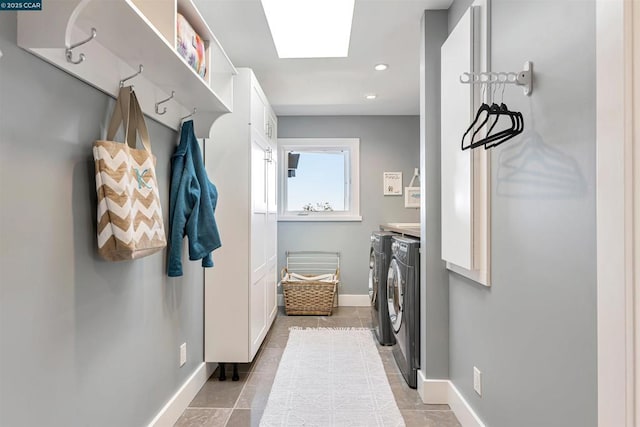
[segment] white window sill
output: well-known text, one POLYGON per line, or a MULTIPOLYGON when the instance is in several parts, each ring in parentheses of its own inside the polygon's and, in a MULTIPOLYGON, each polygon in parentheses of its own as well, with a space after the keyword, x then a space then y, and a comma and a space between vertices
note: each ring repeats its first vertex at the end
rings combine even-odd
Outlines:
POLYGON ((344 215, 340 216, 336 215, 317 215, 312 214, 308 215, 280 215, 278 218, 278 222, 353 222, 362 221, 362 217, 360 216, 344 215))

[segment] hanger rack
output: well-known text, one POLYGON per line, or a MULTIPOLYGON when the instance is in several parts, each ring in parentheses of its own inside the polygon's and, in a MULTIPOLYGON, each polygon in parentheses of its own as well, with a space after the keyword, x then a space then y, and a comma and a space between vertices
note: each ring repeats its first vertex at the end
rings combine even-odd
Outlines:
POLYGON ((519 72, 483 72, 477 73, 469 72, 465 72, 459 77, 460 83, 467 84, 480 84, 484 85, 497 84, 514 84, 518 86, 523 86, 524 95, 530 96, 532 94, 533 86, 533 64, 530 60, 524 63, 524 69, 519 72))

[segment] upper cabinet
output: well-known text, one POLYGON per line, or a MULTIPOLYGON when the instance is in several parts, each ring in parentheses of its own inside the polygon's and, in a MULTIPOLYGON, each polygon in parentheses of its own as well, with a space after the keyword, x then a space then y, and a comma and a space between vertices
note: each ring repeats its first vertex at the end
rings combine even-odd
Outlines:
POLYGON ((253 128, 274 147, 277 143, 277 118, 263 92, 258 84, 254 85, 251 100, 251 123, 253 128))
MULTIPOLYGON (((153 119, 177 130, 182 118, 197 110, 194 119, 197 136, 208 136, 212 124, 219 115, 233 111, 233 77, 237 72, 227 55, 191 0, 48 0, 40 12, 18 12, 18 45, 45 60, 112 96, 117 96, 121 80, 138 73, 141 65, 143 71, 124 84, 134 85, 144 113, 153 119), (186 20, 203 42, 202 57, 196 58, 202 65, 200 74, 177 52, 179 14, 186 20), (89 41, 70 50, 68 49, 85 40, 89 41), (170 99, 161 105, 156 103, 170 99)), ((190 50, 194 43, 192 38, 185 43, 190 50)))
POLYGON ((481 91, 480 86, 461 84, 460 77, 463 73, 484 71, 488 69, 489 18, 489 8, 486 0, 475 0, 473 4, 461 18, 442 46, 441 51, 441 176, 442 259, 446 262, 447 268, 486 286, 490 286, 491 247, 490 243, 491 207, 490 201, 491 187, 490 153, 483 149, 461 150, 461 139, 464 132, 472 121, 479 106, 486 100, 481 97, 489 90, 481 91))

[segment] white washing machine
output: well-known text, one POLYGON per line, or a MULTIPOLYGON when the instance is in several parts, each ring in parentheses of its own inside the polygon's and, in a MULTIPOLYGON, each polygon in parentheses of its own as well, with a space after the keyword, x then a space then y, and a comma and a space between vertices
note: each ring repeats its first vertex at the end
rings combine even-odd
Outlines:
POLYGON ((392 254, 387 277, 387 298, 389 315, 392 332, 396 342, 393 347, 394 358, 408 385, 412 388, 417 388, 417 371, 420 367, 420 273, 419 269, 420 257, 420 241, 412 238, 393 236, 392 241, 392 254))
POLYGON ((394 233, 383 231, 374 231, 371 236, 371 242, 369 266, 369 293, 371 306, 372 324, 375 335, 381 345, 391 345, 395 342, 391 328, 388 312, 387 295, 387 274, 389 265, 391 258, 391 244, 394 233))

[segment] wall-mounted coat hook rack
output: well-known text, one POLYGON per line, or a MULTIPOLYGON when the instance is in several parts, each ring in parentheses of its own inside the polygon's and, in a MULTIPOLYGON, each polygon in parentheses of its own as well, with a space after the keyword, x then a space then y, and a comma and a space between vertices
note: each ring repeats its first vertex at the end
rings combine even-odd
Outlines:
POLYGON ((129 80, 134 78, 139 75, 143 72, 143 66, 141 63, 139 66, 139 71, 132 75, 125 78, 121 80, 119 85, 121 88, 124 87, 124 83, 129 80))
POLYGON ((176 91, 172 91, 170 97, 167 98, 156 103, 155 106, 155 110, 156 114, 161 115, 165 114, 167 112, 167 108, 165 106, 162 111, 158 110, 160 105, 169 101, 174 98, 175 92, 176 91))
POLYGON ((195 115, 197 111, 196 107, 194 107, 192 113, 186 116, 181 118, 180 120, 181 122, 189 118, 194 116, 195 115))
POLYGON ((73 64, 79 64, 83 62, 87 57, 82 52, 77 60, 73 60, 73 49, 88 43, 96 37, 97 33, 96 28, 91 28, 91 36, 84 40, 71 45, 65 51, 65 56, 67 61, 73 64))
POLYGON ((464 72, 459 78, 460 82, 464 84, 481 84, 485 85, 496 84, 514 84, 518 86, 523 86, 524 94, 528 96, 531 95, 533 88, 533 64, 530 60, 524 63, 524 69, 519 72, 484 72, 476 73, 464 72), (506 75, 505 79, 499 78, 506 75))

